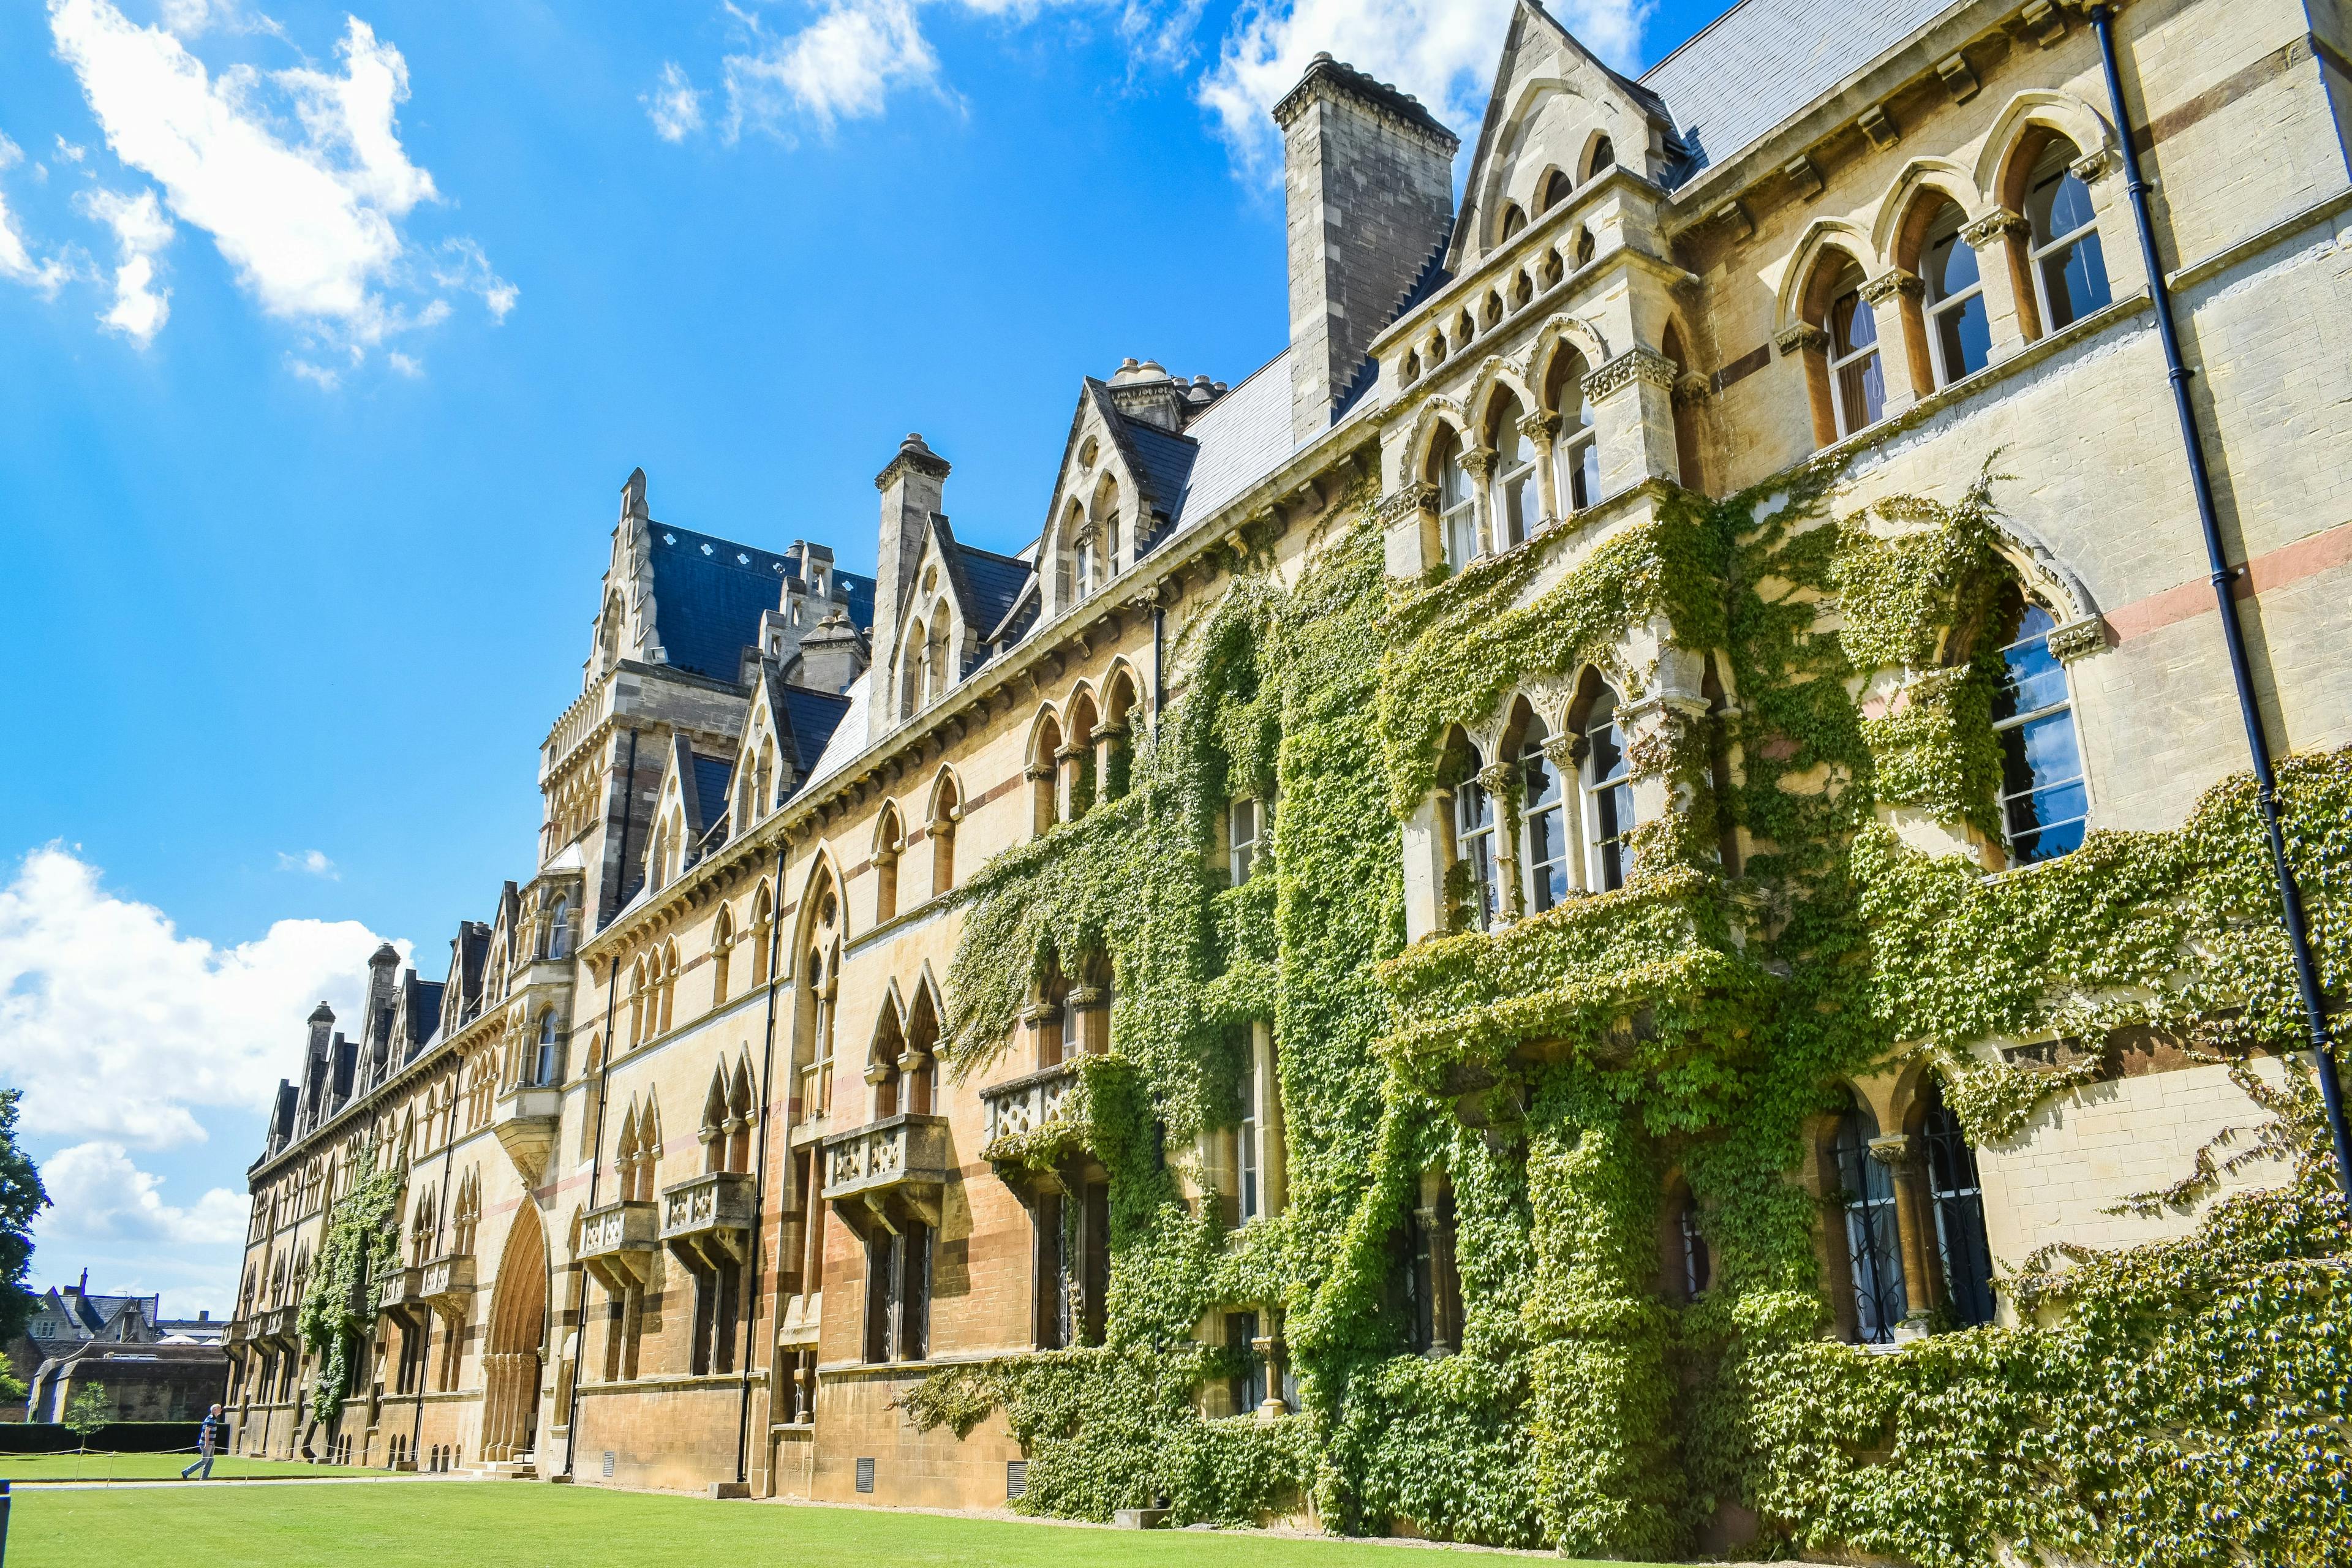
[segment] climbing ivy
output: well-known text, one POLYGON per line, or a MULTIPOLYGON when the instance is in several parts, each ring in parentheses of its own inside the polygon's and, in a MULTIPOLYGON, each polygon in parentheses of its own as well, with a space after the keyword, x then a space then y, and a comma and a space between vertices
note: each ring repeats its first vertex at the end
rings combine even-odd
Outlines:
MULTIPOLYGON (((1825 1552, 1957 1565, 2062 1555, 2137 1566, 2322 1562, 2351 1531, 2352 1274, 2294 1047, 2298 1014, 2247 781, 2225 781, 2172 832, 2095 834, 2071 857, 1998 876, 1969 845, 1998 844, 1995 625, 2011 593, 1990 470, 1952 501, 1904 498, 1832 517, 1831 468, 1716 503, 1668 489, 1596 542, 1565 529, 1458 574, 1389 582, 1364 489, 1293 575, 1258 555, 1175 641, 1182 693, 1084 816, 993 861, 967 885, 945 1054, 968 1077, 1008 1048, 1042 974, 1106 963, 1117 980, 1109 1057, 1081 1063, 1064 1121, 987 1152, 1017 1182, 1092 1152, 1111 1177, 1110 1284, 1102 1344, 942 1369, 904 1400, 917 1424, 964 1432, 999 1414, 1031 1458, 1025 1510, 1088 1518, 1164 1500, 1180 1521, 1241 1522, 1310 1510, 1330 1528, 1627 1556, 1825 1552), (2207 1201, 2232 1162, 2284 1160, 2291 1181, 2213 1202, 2188 1238, 2129 1250, 2042 1256, 2003 1286, 2019 1324, 1937 1334, 1885 1353, 1837 1342, 1815 1240, 1825 1216, 1795 1175, 1847 1078, 1924 1059, 1979 1143, 2015 1138, 2052 1099, 2105 1076, 2121 1029, 2230 1067, 2271 1120, 2136 1204, 2146 1212, 2207 1201), (1449 732, 1490 731, 1516 689, 1597 669, 1629 697, 1659 689, 1675 648, 1710 654, 1730 702, 1667 709, 1632 748, 1633 776, 1675 804, 1635 830, 1630 885, 1485 931, 1469 920, 1407 946, 1399 833, 1441 781, 1449 732), (1282 1215, 1229 1232, 1193 1148, 1234 1121, 1249 1025, 1271 1027, 1288 1153, 1282 1215), (1453 1196, 1461 1310, 1454 1354, 1412 1355, 1396 1279, 1399 1239, 1439 1174, 1453 1196), (1206 1325, 1224 1308, 1274 1311, 1299 1389, 1294 1415, 1207 1417, 1202 1391, 1244 1364, 1206 1325), (1662 1279, 1662 1195, 1670 1173, 1693 1194, 1714 1273, 1688 1302, 1662 1279), (1225 801, 1279 798, 1270 849, 1238 889, 1211 853, 1225 801), (1994 1043, 2056 1039, 2064 1051, 2002 1058, 1994 1043), (1736 825, 1749 853, 1726 867, 1717 847, 1736 825)), ((2290 760, 2281 775, 2290 834, 2330 990, 2352 980, 2352 752, 2290 760)))
POLYGON ((394 1163, 377 1165, 377 1149, 372 1142, 359 1152, 351 1189, 330 1208, 313 1269, 299 1307, 299 1325, 305 1349, 319 1360, 310 1399, 313 1420, 333 1425, 357 1383, 366 1334, 376 1315, 373 1293, 386 1270, 397 1266, 398 1204, 406 1172, 394 1163))

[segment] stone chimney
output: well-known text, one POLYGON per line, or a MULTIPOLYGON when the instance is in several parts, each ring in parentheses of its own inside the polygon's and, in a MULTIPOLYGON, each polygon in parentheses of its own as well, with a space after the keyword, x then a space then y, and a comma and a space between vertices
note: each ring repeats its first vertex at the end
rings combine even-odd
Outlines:
POLYGON ((800 643, 797 666, 787 672, 792 683, 808 689, 841 693, 864 671, 867 663, 867 650, 845 609, 836 607, 815 627, 803 636, 800 643))
MULTIPOLYGON (((910 434, 875 481, 881 499, 872 647, 884 651, 896 646, 897 634, 930 517, 941 510, 945 479, 951 466, 929 448, 919 434, 910 434)), ((876 656, 887 660, 887 652, 876 656)))
POLYGON ((1284 134, 1294 441, 1303 443, 1328 426, 1375 335, 1446 237, 1454 216, 1452 164, 1459 140, 1413 98, 1319 53, 1302 79, 1272 111, 1284 134))

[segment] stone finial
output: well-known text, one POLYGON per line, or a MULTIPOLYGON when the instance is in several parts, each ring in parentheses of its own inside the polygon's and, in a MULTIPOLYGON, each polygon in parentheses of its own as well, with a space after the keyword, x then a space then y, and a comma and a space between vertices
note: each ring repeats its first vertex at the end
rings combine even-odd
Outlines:
POLYGON ((884 489, 905 468, 939 479, 944 479, 950 471, 950 464, 929 448, 919 433, 909 433, 904 439, 896 456, 876 478, 876 489, 884 489))
POLYGON ((621 513, 623 520, 649 517, 646 498, 647 479, 642 466, 634 468, 623 486, 621 513))
POLYGON ((314 1024, 331 1024, 336 1016, 327 1001, 322 1000, 309 1018, 308 1022, 314 1024))

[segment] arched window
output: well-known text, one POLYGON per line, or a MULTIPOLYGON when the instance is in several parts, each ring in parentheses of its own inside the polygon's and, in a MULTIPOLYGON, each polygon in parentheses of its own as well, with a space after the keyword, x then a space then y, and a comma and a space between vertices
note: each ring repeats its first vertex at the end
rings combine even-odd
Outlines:
POLYGON ((887 804, 877 825, 872 859, 877 879, 877 900, 876 920, 877 923, 894 919, 898 911, 898 863, 904 846, 904 834, 896 806, 887 804))
POLYGON ((2053 134, 2045 144, 2028 177, 2025 212, 2029 227, 2029 256, 2043 331, 2055 331, 2110 302, 2111 295, 2089 190, 2069 166, 2080 156, 2073 142, 2053 134))
POLYGON ((872 1043, 865 1076, 872 1089, 871 1119, 877 1121, 898 1115, 902 1108, 899 1095, 900 1058, 904 1052, 903 1030, 896 1003, 886 999, 872 1043))
POLYGON ((951 890, 955 884, 955 833, 961 807, 959 792, 952 775, 942 776, 934 798, 932 816, 927 834, 932 847, 932 895, 936 897, 951 890))
POLYGON ((1438 489, 1439 518, 1446 560, 1456 572, 1467 566, 1482 553, 1475 494, 1464 458, 1461 435, 1449 426, 1441 432, 1432 454, 1431 465, 1438 489))
POLYGON ((1692 1302, 1709 1286, 1712 1270, 1711 1254, 1700 1226, 1699 1209, 1694 1197, 1686 1191, 1680 1194, 1675 1211, 1676 1249, 1684 1300, 1692 1302))
POLYGON ((659 1030, 666 1033, 674 1026, 675 993, 681 966, 675 940, 666 945, 663 956, 663 971, 659 994, 659 1030))
POLYGON ((1564 902, 1573 887, 1565 785, 1559 767, 1547 752, 1548 733, 1539 720, 1528 721, 1520 754, 1522 794, 1520 859, 1526 879, 1526 906, 1529 913, 1541 913, 1564 902))
POLYGON ((1879 334, 1873 307, 1862 293, 1864 279, 1859 266, 1848 259, 1828 287, 1830 300, 1826 321, 1832 398, 1837 437, 1843 439, 1876 422, 1884 416, 1885 384, 1879 334))
POLYGON ((1058 722, 1049 712, 1041 720, 1035 734, 1026 775, 1031 784, 1033 809, 1033 832, 1041 837, 1060 820, 1057 780, 1062 735, 1058 722))
POLYGON ((1548 212, 1567 199, 1571 188, 1571 182, 1563 171, 1556 168, 1548 172, 1539 183, 1536 199, 1538 213, 1548 212))
POLYGON ((1920 249, 1921 273, 1925 281, 1927 328, 1938 385, 1948 385, 1984 367, 1990 361, 1990 329, 1977 253, 1962 235, 1963 216, 1958 205, 1946 202, 1928 225, 1920 249))
POLYGON ((558 1083, 560 1076, 560 1043, 555 1013, 551 1008, 541 1012, 539 1026, 532 1083, 541 1087, 558 1083))
POLYGON ((1516 202, 1506 204, 1498 227, 1498 242, 1507 242, 1527 227, 1528 221, 1526 211, 1516 202))
POLYGON ((1466 917, 1474 929, 1489 930, 1499 913, 1495 868, 1496 805, 1478 775, 1485 764, 1475 746, 1465 747, 1465 771, 1454 791, 1454 825, 1457 864, 1465 869, 1467 886, 1463 889, 1466 917))
POLYGON ((722 903, 714 921, 710 947, 710 956, 713 973, 713 1007, 723 1005, 728 997, 730 969, 735 935, 731 910, 722 903))
POLYGON ((1586 839, 1588 844, 1587 886, 1599 892, 1622 889, 1633 869, 1632 856, 1624 837, 1636 823, 1624 734, 1617 721, 1616 694, 1602 685, 1591 703, 1582 726, 1586 752, 1582 766, 1586 839))
POLYGON ((773 919, 772 900, 769 888, 762 882, 754 899, 751 934, 753 943, 751 957, 752 983, 755 986, 768 984, 773 919))
POLYGON ((1691 489, 1703 491, 1706 488, 1696 400, 1683 390, 1684 378, 1693 368, 1678 328, 1669 323, 1662 335, 1661 353, 1675 367, 1676 383, 1671 400, 1675 432, 1677 481, 1691 489))
POLYGON ((1524 541, 1539 520, 1535 447, 1520 428, 1527 411, 1516 395, 1505 390, 1496 395, 1490 416, 1490 442, 1496 454, 1494 469, 1493 514, 1496 520, 1496 548, 1506 550, 1524 541))
POLYGON ((1955 1114, 1945 1101, 1940 1081, 1929 1075, 1923 1088, 1922 1141, 1946 1302, 1954 1320, 1965 1327, 1990 1323, 1995 1316, 1991 1263, 1976 1157, 1955 1114))
POLYGON ((559 894, 550 908, 547 918, 547 958, 559 961, 566 956, 569 949, 570 906, 567 898, 559 894))
POLYGON ((1083 553, 1080 537, 1084 531, 1085 517, 1080 501, 1072 500, 1064 516, 1055 554, 1056 609, 1066 607, 1082 590, 1077 580, 1078 565, 1083 553))
POLYGON ((2000 814, 2011 859, 2021 865, 2056 858, 2080 847, 2088 822, 2087 791, 2073 717, 2067 672, 2047 646, 2054 620, 2044 607, 2013 594, 2006 619, 2013 636, 2000 652, 2005 670, 1993 700, 1993 727, 2001 750, 2000 814))
POLYGON ((1574 266, 1579 269, 1593 262, 1597 254, 1597 241, 1589 229, 1580 229, 1575 245, 1574 266))
POLYGON ((1854 1097, 1837 1123, 1832 1148, 1854 1310, 1855 1333, 1861 1343, 1888 1343, 1908 1310, 1901 1258, 1896 1195, 1892 1170, 1872 1155, 1870 1146, 1879 1134, 1878 1124, 1868 1108, 1854 1097))
POLYGON ((1544 395, 1547 405, 1559 415, 1561 425, 1554 442, 1557 492, 1565 515, 1581 511, 1599 500, 1601 487, 1597 437, 1581 384, 1590 368, 1582 353, 1564 348, 1555 355, 1547 375, 1544 395))

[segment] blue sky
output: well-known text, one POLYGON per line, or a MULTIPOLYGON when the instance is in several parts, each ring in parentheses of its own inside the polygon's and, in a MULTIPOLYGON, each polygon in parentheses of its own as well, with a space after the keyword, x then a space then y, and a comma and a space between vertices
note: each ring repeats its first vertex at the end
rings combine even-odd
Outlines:
MULTIPOLYGON (((26 1125, 61 1204, 44 1226, 37 1278, 167 1291, 167 1308, 227 1307, 259 1114, 319 995, 346 1005, 380 932, 439 974, 456 921, 488 916, 500 879, 530 873, 537 741, 576 689, 621 480, 642 464, 657 518, 772 547, 806 536, 871 569, 877 471, 912 428, 956 464, 946 503, 964 538, 1005 549, 1034 537, 1079 379, 1134 355, 1234 381, 1280 349, 1285 330, 1281 199, 1265 110, 1319 47, 1402 84, 1473 135, 1510 0, 865 0, 439 5, 400 0, 16 0, 0 11, 0 605, 18 664, 0 734, 0 1079, 26 1088, 26 1125)), ((1580 0, 1554 10, 1612 63, 1638 70, 1704 25, 1720 5, 1580 0)))

